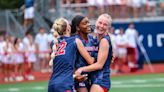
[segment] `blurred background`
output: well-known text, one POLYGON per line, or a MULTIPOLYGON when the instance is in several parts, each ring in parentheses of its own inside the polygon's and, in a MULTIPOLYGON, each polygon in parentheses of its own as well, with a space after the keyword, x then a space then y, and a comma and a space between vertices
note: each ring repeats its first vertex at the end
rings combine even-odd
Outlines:
POLYGON ((28 92, 32 91, 39 92, 43 92, 47 91, 48 80, 51 73, 51 67, 48 66, 49 56, 50 50, 49 45, 53 38, 52 34, 53 30, 51 28, 53 23, 55 19, 61 17, 65 17, 70 22, 75 15, 80 14, 88 17, 93 28, 94 28, 94 24, 99 15, 103 13, 107 13, 111 15, 113 20, 112 28, 108 31, 111 33, 114 47, 114 53, 116 57, 114 61, 111 65, 111 73, 112 87, 110 92, 131 92, 133 89, 133 92, 163 92, 164 88, 164 0, 0 0, 0 66, 0 92, 28 92), (135 50, 135 54, 132 55, 128 53, 126 44, 132 44, 132 46, 135 50), (127 36, 130 34, 131 36, 124 39, 124 37, 120 39, 123 35, 127 36), (135 32, 134 33, 128 33, 129 29, 135 32))

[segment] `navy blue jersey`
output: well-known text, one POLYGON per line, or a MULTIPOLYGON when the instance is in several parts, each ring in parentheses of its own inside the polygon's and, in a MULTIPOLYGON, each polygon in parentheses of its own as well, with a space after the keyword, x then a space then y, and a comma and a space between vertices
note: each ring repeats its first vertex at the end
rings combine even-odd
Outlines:
MULTIPOLYGON (((112 47, 110 38, 108 35, 104 36, 104 38, 108 40, 109 46, 110 47, 109 50, 107 60, 106 60, 104 65, 102 69, 100 70, 99 70, 92 72, 91 77, 92 84, 97 84, 101 86, 102 87, 109 89, 110 87, 110 63, 112 59, 112 47)), ((96 58, 98 54, 98 50, 97 52, 94 52, 95 56, 95 58, 96 58)), ((99 43, 97 43, 98 49, 99 47, 99 43)))
MULTIPOLYGON (((85 48, 89 53, 92 57, 91 53, 95 50, 92 42, 93 37, 90 35, 88 35, 88 41, 87 42, 82 38, 78 35, 75 36, 80 39, 82 42, 85 48)), ((75 69, 77 69, 81 67, 86 66, 88 65, 87 61, 82 57, 79 51, 77 51, 77 56, 75 64, 75 69)), ((81 82, 80 82, 76 80, 75 81, 75 86, 76 90, 78 88, 84 88, 85 87, 89 89, 90 88, 89 79, 88 77, 88 80, 81 82)), ((85 73, 87 72, 81 74, 88 74, 89 77, 89 73, 85 73)))
MULTIPOLYGON (((62 86, 67 86, 65 87, 72 86, 73 88, 74 83, 73 76, 74 64, 76 57, 77 48, 75 40, 75 37, 62 37, 58 39, 57 51, 56 54, 55 52, 56 56, 53 61, 53 71, 51 77, 49 81, 49 86, 53 85, 55 84, 59 86, 59 85, 62 86)), ((51 44, 51 49, 53 45, 53 41, 51 44)))
MULTIPOLYGON (((90 54, 94 51, 94 47, 92 41, 93 37, 90 35, 88 35, 88 42, 87 42, 82 38, 78 35, 75 37, 79 38, 82 42, 86 50, 88 51, 91 56, 93 56, 90 54)), ((77 58, 75 64, 75 68, 77 69, 81 67, 86 66, 88 65, 87 61, 82 57, 79 51, 77 51, 77 58)))

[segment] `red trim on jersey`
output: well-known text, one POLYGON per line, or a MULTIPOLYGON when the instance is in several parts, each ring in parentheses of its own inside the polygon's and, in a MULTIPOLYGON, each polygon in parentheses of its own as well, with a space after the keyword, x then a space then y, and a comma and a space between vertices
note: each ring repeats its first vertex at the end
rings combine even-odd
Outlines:
POLYGON ((100 87, 102 88, 104 92, 108 92, 108 89, 106 88, 100 87))
POLYGON ((67 90, 64 92, 71 92, 71 90, 67 90))

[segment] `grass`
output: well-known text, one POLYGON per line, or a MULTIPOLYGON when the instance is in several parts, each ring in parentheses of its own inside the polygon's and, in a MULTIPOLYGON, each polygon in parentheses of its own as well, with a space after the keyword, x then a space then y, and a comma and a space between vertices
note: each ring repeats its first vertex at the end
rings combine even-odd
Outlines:
POLYGON ((48 82, 44 82, 46 81, 42 82, 32 82, 24 83, 10 84, 6 84, 0 85, 0 92, 47 92, 47 88, 48 82))
POLYGON ((111 78, 112 82, 112 87, 110 91, 111 92, 163 92, 164 90, 164 74, 146 74, 148 75, 144 75, 130 76, 119 76, 113 77, 111 78))
MULTIPOLYGON (((164 74, 148 74, 146 75, 142 75, 132 76, 126 75, 128 76, 115 76, 111 78, 112 82, 112 87, 110 91, 111 92, 164 92, 164 74)), ((32 82, 24 83, 8 84, 0 84, 0 92, 47 92, 47 88, 48 82, 42 81, 44 82, 32 82)))

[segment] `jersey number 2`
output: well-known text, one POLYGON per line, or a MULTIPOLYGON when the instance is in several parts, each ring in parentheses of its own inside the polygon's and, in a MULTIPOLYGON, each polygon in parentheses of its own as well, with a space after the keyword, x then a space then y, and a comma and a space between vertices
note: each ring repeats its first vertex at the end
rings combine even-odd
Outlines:
POLYGON ((64 55, 65 54, 65 50, 67 43, 68 42, 61 42, 61 43, 57 45, 58 49, 56 53, 56 55, 64 55), (58 48, 58 46, 59 46, 59 47, 58 48))

